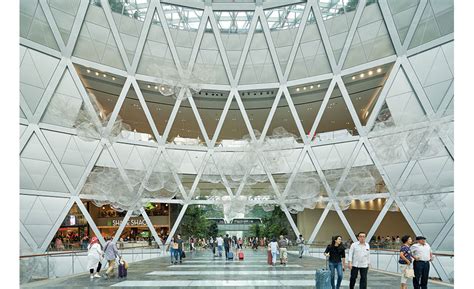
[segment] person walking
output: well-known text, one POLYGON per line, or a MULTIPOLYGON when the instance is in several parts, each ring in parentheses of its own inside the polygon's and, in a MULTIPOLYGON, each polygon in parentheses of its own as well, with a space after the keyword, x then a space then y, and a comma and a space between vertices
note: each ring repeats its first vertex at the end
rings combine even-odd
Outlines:
POLYGON ((276 238, 272 238, 271 242, 268 245, 269 250, 271 251, 272 259, 272 266, 275 266, 276 261, 279 247, 278 248, 278 243, 276 242, 276 238))
POLYGON ((216 243, 217 241, 218 255, 220 257, 222 257, 222 253, 224 241, 222 237, 222 235, 218 237, 217 236, 216 243))
POLYGON ((280 264, 283 264, 281 265, 286 266, 287 265, 288 257, 287 253, 288 241, 283 235, 280 235, 280 239, 278 243, 280 255, 280 264))
POLYGON ((242 238, 239 238, 238 241, 238 247, 241 251, 243 248, 243 242, 242 238))
POLYGON ((296 241, 297 247, 298 245, 299 253, 299 258, 302 258, 304 250, 304 239, 302 235, 300 234, 296 241))
POLYGON ((215 256, 215 249, 214 242, 214 238, 211 236, 209 240, 209 245, 213 255, 214 258, 215 256))
POLYGON ((174 258, 175 260, 175 250, 177 250, 178 246, 178 244, 174 242, 174 238, 171 238, 169 246, 170 256, 170 260, 171 264, 173 264, 175 263, 174 258))
POLYGON ((99 272, 100 272, 102 266, 101 261, 103 257, 104 253, 99 242, 97 237, 93 236, 95 237, 92 237, 91 241, 87 248, 88 252, 87 256, 88 266, 90 273, 90 279, 96 278, 100 278, 99 272), (94 269, 96 273, 94 275, 94 269))
POLYGON ((422 236, 417 236, 416 239, 417 243, 416 243, 410 247, 411 252, 414 259, 413 266, 415 276, 413 280, 414 289, 427 289, 428 280, 430 268, 430 261, 432 261, 433 257, 432 251, 430 245, 426 242, 426 238, 422 236))
POLYGON ((406 235, 401 238, 402 243, 403 243, 400 249, 400 256, 399 261, 401 273, 401 289, 407 289, 407 281, 409 277, 407 275, 407 270, 410 269, 411 264, 413 259, 410 247, 412 243, 412 239, 410 236, 406 235))
POLYGON ((178 245, 176 246, 175 244, 175 248, 178 248, 174 250, 175 259, 176 265, 179 260, 180 265, 182 262, 183 246, 184 240, 182 239, 180 234, 177 234, 177 236, 175 240, 173 241, 178 245))
POLYGON ((331 275, 331 285, 332 289, 339 289, 341 285, 343 277, 343 271, 345 267, 345 248, 342 242, 342 236, 334 236, 330 245, 328 245, 325 251, 325 256, 329 258, 329 268, 331 275), (335 283, 335 270, 337 273, 337 283, 335 283))
POLYGON ((367 289, 367 275, 370 263, 370 245, 366 241, 366 232, 359 232, 357 236, 358 241, 354 242, 350 247, 348 259, 348 264, 351 271, 350 280, 350 289, 354 289, 354 288, 359 271, 361 276, 360 278, 359 289, 367 289))
POLYGON ((116 258, 120 256, 115 242, 113 241, 112 237, 109 236, 107 241, 104 247, 104 251, 105 257, 108 263, 108 267, 105 274, 105 278, 110 278, 114 273, 116 261, 116 258))
POLYGON ((230 239, 228 234, 226 234, 224 240, 225 259, 227 260, 229 251, 231 244, 231 239, 230 239))

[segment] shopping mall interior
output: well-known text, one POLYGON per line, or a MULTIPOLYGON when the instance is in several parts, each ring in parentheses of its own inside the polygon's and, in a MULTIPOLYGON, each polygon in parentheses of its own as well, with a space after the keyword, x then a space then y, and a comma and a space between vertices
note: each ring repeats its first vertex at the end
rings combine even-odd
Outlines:
MULTIPOLYGON (((424 236, 434 252, 429 278, 429 288, 452 288, 454 277, 454 0, 20 0, 19 12, 20 164, 19 204, 20 282, 23 288, 170 287, 314 288, 315 271, 325 266, 323 251, 334 236, 341 236, 347 250, 363 231, 371 248, 368 288, 400 288, 399 255, 402 235, 424 236), (94 236, 102 246, 111 238, 129 264, 128 279, 89 278, 88 247, 94 236), (225 262, 214 257, 208 239, 227 234, 243 241, 245 261, 225 262), (289 265, 284 267, 266 266, 267 243, 282 234, 289 240, 289 265), (181 266, 170 264, 170 242, 179 234, 183 237, 186 254, 193 242, 194 246, 181 266), (298 258, 297 236, 304 236, 303 258, 298 258), (254 237, 259 237, 259 249, 251 249, 254 237)), ((348 288, 349 272, 345 270, 341 288, 348 288)))

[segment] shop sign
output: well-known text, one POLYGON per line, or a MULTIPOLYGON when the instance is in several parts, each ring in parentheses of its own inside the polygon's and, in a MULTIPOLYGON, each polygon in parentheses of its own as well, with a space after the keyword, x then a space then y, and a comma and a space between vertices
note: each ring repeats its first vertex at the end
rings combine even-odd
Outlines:
MULTIPOLYGON (((146 226, 146 223, 143 217, 137 217, 135 218, 130 218, 126 225, 127 226, 146 226)), ((111 226, 120 226, 123 220, 121 219, 112 219, 108 225, 111 226)))

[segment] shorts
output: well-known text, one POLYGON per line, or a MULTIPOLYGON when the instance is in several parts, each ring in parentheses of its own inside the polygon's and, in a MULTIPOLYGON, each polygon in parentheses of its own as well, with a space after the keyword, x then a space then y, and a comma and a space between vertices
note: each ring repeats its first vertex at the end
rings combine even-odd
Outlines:
POLYGON ((404 264, 400 264, 401 278, 401 283, 403 284, 407 284, 407 282, 408 278, 405 275, 405 270, 411 267, 409 266, 411 265, 404 264))
POLYGON ((280 259, 286 259, 288 258, 287 253, 287 248, 280 248, 280 259))

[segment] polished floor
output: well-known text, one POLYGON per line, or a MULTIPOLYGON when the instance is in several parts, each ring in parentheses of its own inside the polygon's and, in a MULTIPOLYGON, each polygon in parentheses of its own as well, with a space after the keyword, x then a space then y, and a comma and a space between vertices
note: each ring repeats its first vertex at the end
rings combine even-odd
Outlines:
MULTIPOLYGON (((51 280, 39 281, 23 285, 22 288, 150 288, 223 288, 314 288, 314 279, 316 268, 321 268, 325 266, 324 260, 308 257, 298 258, 290 253, 288 266, 284 267, 279 265, 274 267, 266 265, 266 251, 261 250, 257 251, 245 250, 245 261, 226 261, 222 258, 214 258, 209 251, 202 251, 192 254, 188 253, 182 264, 172 265, 169 257, 163 257, 130 264, 127 279, 123 280, 115 278, 107 279, 90 279, 88 274, 83 274, 51 280)), ((400 277, 394 275, 371 270, 368 277, 368 288, 374 289, 387 288, 399 288, 400 277)), ((430 283, 429 289, 451 288, 453 287, 437 283, 430 283)), ((348 272, 345 272, 342 288, 348 288, 348 272)), ((414 288, 410 283, 409 288, 414 288)))

